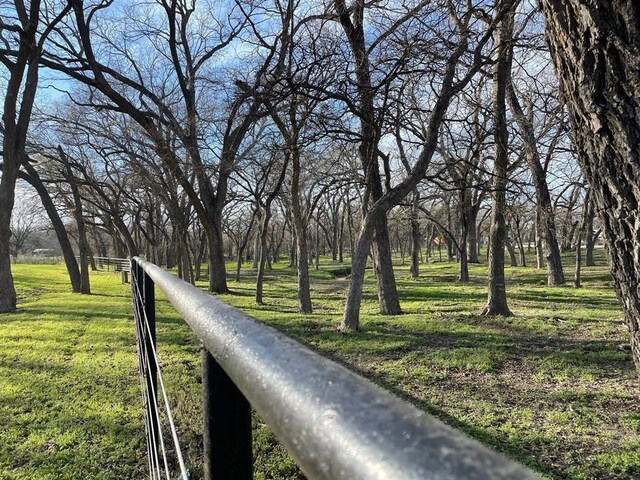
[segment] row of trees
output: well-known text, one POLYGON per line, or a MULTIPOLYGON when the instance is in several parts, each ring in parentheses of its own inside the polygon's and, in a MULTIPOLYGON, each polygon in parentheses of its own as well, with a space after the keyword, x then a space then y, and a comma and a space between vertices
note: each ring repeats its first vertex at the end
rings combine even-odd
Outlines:
POLYGON ((437 244, 460 261, 460 281, 468 281, 468 262, 478 262, 481 242, 488 247, 489 293, 485 315, 509 315, 504 275, 505 247, 513 263, 525 262, 525 243, 534 243, 539 267, 547 267, 549 286, 566 282, 560 252, 584 243, 592 253, 600 220, 612 254, 614 274, 632 335, 632 350, 639 361, 639 313, 637 235, 637 135, 637 52, 635 48, 638 12, 622 1, 615 16, 602 15, 611 2, 602 2, 587 14, 574 2, 541 1, 541 12, 528 0, 351 2, 254 1, 204 2, 159 0, 151 5, 132 1, 116 7, 107 2, 18 0, 3 8, 1 59, 8 73, 3 118, 3 170, 0 189, 0 311, 16 308, 9 263, 4 263, 16 179, 20 177, 36 188, 61 243, 74 289, 89 292, 87 254, 109 235, 116 255, 145 253, 156 262, 175 263, 184 279, 198 279, 203 259, 208 263, 209 291, 228 292, 225 259, 252 254, 258 273, 256 301, 261 303, 265 269, 285 252, 297 270, 299 311, 312 312, 308 268, 328 248, 337 261, 348 251, 352 263, 342 328, 357 330, 365 269, 370 256, 375 268, 381 314, 401 313, 392 260, 392 246, 408 250, 413 275, 419 275, 420 257, 437 244), (73 212, 81 265, 77 265, 61 211, 73 212), (35 114, 36 88, 42 71, 54 105, 39 101, 35 114), (577 27, 593 35, 576 40, 577 27), (548 50, 543 37, 543 14, 547 25, 548 50), (553 60, 559 74, 557 80, 549 66, 553 60))

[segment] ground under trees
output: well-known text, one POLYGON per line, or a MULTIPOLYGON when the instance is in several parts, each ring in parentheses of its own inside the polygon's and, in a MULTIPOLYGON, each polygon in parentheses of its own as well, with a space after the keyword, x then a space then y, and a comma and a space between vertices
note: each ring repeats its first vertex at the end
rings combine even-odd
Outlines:
MULTIPOLYGON (((488 319, 477 314, 484 303, 485 265, 471 266, 469 284, 454 284, 457 266, 447 262, 426 264, 419 279, 411 279, 408 265, 395 264, 405 315, 384 318, 377 311, 375 282, 370 270, 365 284, 362 333, 346 334, 336 331, 346 284, 340 265, 323 258, 319 270, 311 272, 311 291, 315 296, 314 313, 300 316, 297 306, 295 270, 282 263, 267 273, 262 307, 254 305, 255 273, 246 262, 236 293, 225 299, 324 354, 356 370, 397 395, 531 467, 551 479, 631 479, 640 474, 640 423, 637 385, 632 361, 625 347, 624 319, 616 301, 607 267, 585 267, 582 289, 547 287, 545 271, 507 267, 507 278, 512 297, 511 308, 517 317, 488 319)), ((97 272, 92 275, 94 297, 68 294, 63 266, 17 266, 15 270, 21 308, 17 314, 0 316, 0 474, 12 479, 80 478, 92 473, 103 478, 138 478, 145 467, 142 418, 139 410, 135 347, 131 331, 129 291, 116 273, 97 272), (45 287, 40 280, 44 274, 49 280, 45 287)), ((199 346, 196 339, 167 303, 159 302, 158 345, 179 430, 186 445, 188 464, 198 479, 200 460, 199 346)), ((256 478, 302 478, 268 430, 255 419, 256 478)))

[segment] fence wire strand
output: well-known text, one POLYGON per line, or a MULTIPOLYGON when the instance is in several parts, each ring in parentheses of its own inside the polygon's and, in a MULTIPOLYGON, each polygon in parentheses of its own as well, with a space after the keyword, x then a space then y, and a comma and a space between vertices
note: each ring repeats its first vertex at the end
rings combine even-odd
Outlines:
POLYGON ((145 411, 145 426, 147 442, 147 452, 151 480, 161 480, 162 476, 161 456, 166 480, 171 480, 171 476, 167 454, 160 413, 157 403, 158 397, 155 384, 149 376, 151 361, 153 359, 156 369, 158 383, 171 433, 173 447, 180 469, 180 480, 188 480, 190 476, 185 464, 173 415, 169 401, 163 377, 157 352, 153 341, 150 341, 153 337, 148 317, 144 305, 144 299, 139 287, 138 273, 132 263, 131 268, 132 283, 131 281, 136 333, 140 382, 142 400, 145 411), (160 439, 155 438, 156 430, 160 439), (161 448, 158 452, 158 443, 161 448))

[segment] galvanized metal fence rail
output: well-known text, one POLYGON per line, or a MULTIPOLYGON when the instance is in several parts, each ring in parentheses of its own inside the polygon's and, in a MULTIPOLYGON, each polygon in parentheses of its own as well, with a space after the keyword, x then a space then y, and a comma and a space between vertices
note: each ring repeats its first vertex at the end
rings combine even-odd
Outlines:
POLYGON ((145 292, 137 309, 151 308, 153 284, 157 285, 203 343, 203 374, 205 479, 247 480, 252 478, 251 407, 255 408, 296 461, 307 477, 313 480, 469 479, 522 480, 538 478, 533 472, 497 453, 377 387, 367 380, 323 357, 273 329, 150 263, 136 257, 132 261, 132 270, 143 286, 137 289, 145 292))

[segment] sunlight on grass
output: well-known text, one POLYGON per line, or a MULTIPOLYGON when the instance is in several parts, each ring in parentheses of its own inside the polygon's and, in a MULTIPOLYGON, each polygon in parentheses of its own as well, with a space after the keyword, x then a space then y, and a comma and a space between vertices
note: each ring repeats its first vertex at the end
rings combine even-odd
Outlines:
MULTIPOLYGON (((379 314, 373 272, 368 269, 362 312, 362 332, 346 334, 337 330, 347 285, 348 265, 322 259, 320 269, 311 271, 314 314, 297 314, 295 272, 283 262, 274 264, 265 281, 265 305, 254 304, 255 271, 244 269, 240 282, 229 281, 232 292, 221 298, 365 376, 382 387, 553 479, 625 479, 640 476, 640 391, 628 350, 624 349, 627 334, 603 257, 597 259, 601 266, 584 268, 583 289, 545 286, 546 273, 532 268, 507 268, 509 299, 514 318, 486 318, 478 315, 486 300, 486 265, 470 265, 471 281, 463 285, 456 281, 457 264, 447 262, 422 264, 420 278, 410 279, 407 265, 395 266, 404 315, 384 317, 379 314)), ((69 294, 63 266, 17 265, 14 272, 20 299, 18 312, 0 318, 0 479, 143 478, 147 467, 128 286, 111 272, 92 273, 93 296, 69 294)), ((202 476, 200 354, 199 341, 159 293, 157 305, 159 352, 187 462, 196 479, 202 476)), ((302 479, 299 470, 258 416, 254 414, 255 479, 302 479)))

